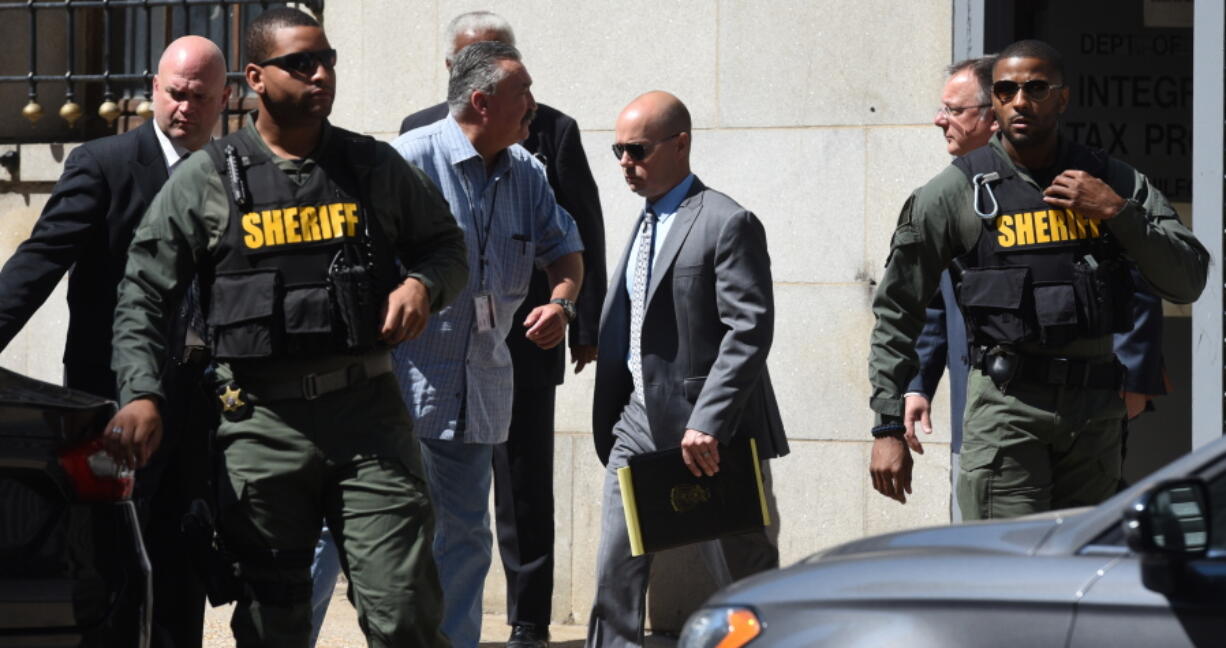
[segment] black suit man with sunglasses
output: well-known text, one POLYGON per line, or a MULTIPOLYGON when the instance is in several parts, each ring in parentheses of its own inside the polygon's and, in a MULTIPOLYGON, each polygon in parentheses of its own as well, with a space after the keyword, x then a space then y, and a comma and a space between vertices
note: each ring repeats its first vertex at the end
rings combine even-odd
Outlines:
POLYGON ((1003 49, 993 69, 992 103, 1000 131, 986 146, 963 156, 909 198, 902 209, 873 309, 877 320, 870 343, 871 408, 877 413, 870 469, 875 490, 902 503, 911 489, 912 458, 903 437, 903 395, 918 366, 914 343, 923 325, 924 307, 935 292, 941 271, 949 267, 961 310, 967 322, 971 364, 957 490, 964 519, 1011 517, 1046 510, 1095 504, 1115 493, 1120 474, 1124 371, 1113 351, 1113 334, 1132 328, 1133 267, 1139 270, 1152 292, 1172 302, 1188 303, 1199 297, 1206 280, 1208 255, 1163 196, 1142 174, 1120 161, 1061 137, 1057 127, 1070 97, 1059 52, 1046 43, 1026 39, 1003 49))

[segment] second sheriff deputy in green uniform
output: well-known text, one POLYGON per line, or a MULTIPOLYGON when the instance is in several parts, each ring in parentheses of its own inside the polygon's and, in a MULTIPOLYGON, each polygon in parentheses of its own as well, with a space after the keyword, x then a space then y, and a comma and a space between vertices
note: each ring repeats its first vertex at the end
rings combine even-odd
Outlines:
MULTIPOLYGON (((300 160, 277 156, 267 144, 254 120, 280 120, 286 117, 263 110, 246 127, 185 160, 153 202, 133 242, 117 310, 114 365, 119 375, 122 403, 159 395, 158 369, 166 355, 160 334, 165 308, 194 276, 199 277, 224 416, 216 437, 234 499, 219 506, 218 533, 238 564, 239 600, 231 623, 238 645, 307 645, 310 632, 310 563, 324 517, 338 542, 361 625, 371 646, 449 646, 441 631, 441 591, 431 550, 434 520, 417 442, 391 368, 390 349, 378 337, 382 313, 403 276, 395 264, 426 287, 431 311, 442 309, 467 282, 464 239, 437 187, 385 144, 332 126, 321 116, 304 141, 318 144, 300 160)), ((290 29, 296 38, 273 41, 306 46, 307 62, 276 57, 260 64, 264 78, 311 93, 309 80, 332 72, 335 56, 320 31, 291 13, 275 18, 271 30, 290 29)))
MULTIPOLYGON (((910 197, 900 213, 884 275, 872 302, 877 324, 872 332, 869 369, 872 392, 870 405, 877 415, 871 472, 875 489, 902 502, 910 489, 911 456, 903 437, 903 394, 918 365, 914 344, 922 328, 925 306, 936 289, 940 272, 949 266, 968 325, 971 364, 957 487, 958 500, 964 519, 1010 517, 1050 509, 1094 504, 1114 494, 1120 474, 1120 428, 1125 409, 1120 395, 1122 368, 1113 356, 1112 333, 1132 328, 1128 260, 1135 264, 1158 296, 1183 304, 1197 299, 1206 281, 1208 255, 1162 195, 1144 176, 1124 163, 1055 135, 1055 118, 1063 109, 1057 80, 1047 81, 1042 59, 1007 57, 1005 50, 995 72, 998 86, 1003 71, 1040 84, 1013 83, 1014 95, 1044 94, 1044 102, 1025 95, 1015 100, 1027 117, 1006 123, 988 145, 957 160, 910 197), (1044 191, 1058 175, 1071 168, 1101 179, 1125 201, 1114 217, 1097 219, 1044 202, 1044 191), (1009 157, 1010 126, 1022 124, 1032 133, 1050 125, 1049 155, 1055 156, 1045 173, 1032 173, 1009 157)), ((1012 103, 996 100, 997 120, 1013 119, 1012 103)))

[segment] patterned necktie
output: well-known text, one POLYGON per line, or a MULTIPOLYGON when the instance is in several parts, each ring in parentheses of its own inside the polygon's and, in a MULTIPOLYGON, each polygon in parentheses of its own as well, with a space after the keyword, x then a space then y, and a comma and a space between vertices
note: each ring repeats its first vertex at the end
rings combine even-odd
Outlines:
POLYGON ((657 215, 648 208, 645 212, 635 263, 632 292, 630 323, 630 363, 635 396, 640 402, 644 402, 644 387, 642 369, 641 341, 651 263, 654 250, 654 239, 657 215))

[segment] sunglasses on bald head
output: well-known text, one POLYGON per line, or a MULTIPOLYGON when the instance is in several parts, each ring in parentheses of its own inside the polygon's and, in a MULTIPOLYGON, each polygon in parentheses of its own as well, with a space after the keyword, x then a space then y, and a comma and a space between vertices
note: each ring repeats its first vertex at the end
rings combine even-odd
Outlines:
POLYGON ((612 151, 617 159, 621 160, 623 154, 627 154, 633 161, 640 162, 650 155, 655 146, 659 144, 677 137, 685 131, 681 131, 669 136, 654 142, 626 143, 624 144, 616 143, 612 145, 612 151))
POLYGON ((1003 80, 995 82, 992 86, 992 94, 1002 103, 1007 103, 1013 100, 1020 88, 1028 100, 1038 102, 1044 101, 1051 95, 1051 91, 1065 86, 1061 84, 1052 84, 1044 80, 1031 80, 1021 84, 1014 81, 1003 80))
POLYGON ((297 52, 267 59, 256 64, 262 67, 271 65, 279 67, 287 71, 307 75, 313 74, 320 63, 327 69, 333 69, 337 61, 337 53, 335 49, 330 48, 322 50, 297 52))

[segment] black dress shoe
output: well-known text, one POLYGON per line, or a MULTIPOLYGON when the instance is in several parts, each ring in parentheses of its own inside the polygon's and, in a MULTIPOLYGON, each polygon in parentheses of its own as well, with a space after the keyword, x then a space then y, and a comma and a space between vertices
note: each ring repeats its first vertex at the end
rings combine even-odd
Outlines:
POLYGON ((506 645, 507 648, 549 648, 549 635, 547 627, 542 627, 531 624, 513 624, 510 637, 506 645))

